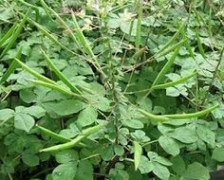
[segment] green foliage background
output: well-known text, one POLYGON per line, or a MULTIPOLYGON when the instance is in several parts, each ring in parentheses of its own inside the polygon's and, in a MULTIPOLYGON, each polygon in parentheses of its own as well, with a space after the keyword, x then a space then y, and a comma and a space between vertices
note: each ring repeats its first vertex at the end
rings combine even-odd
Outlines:
POLYGON ((222 0, 153 0, 149 1, 137 0, 81 0, 77 1, 67 0, 29 0, 0 0, 0 180, 12 179, 81 180, 103 179, 118 180, 147 180, 151 178, 166 180, 210 180, 210 172, 219 168, 224 162, 224 95, 224 62, 223 58, 224 42, 224 4, 222 0))

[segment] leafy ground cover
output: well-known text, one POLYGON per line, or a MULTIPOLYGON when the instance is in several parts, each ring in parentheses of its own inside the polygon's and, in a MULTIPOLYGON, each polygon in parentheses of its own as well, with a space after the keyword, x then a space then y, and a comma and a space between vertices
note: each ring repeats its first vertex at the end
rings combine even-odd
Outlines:
POLYGON ((219 168, 224 162, 224 95, 224 62, 223 58, 224 44, 224 2, 220 0, 185 0, 153 0, 149 1, 137 0, 89 0, 85 1, 57 0, 0 0, 0 146, 0 179, 5 180, 11 179, 82 180, 102 179, 119 180, 146 180, 150 179, 175 180, 210 180, 210 172, 219 168))

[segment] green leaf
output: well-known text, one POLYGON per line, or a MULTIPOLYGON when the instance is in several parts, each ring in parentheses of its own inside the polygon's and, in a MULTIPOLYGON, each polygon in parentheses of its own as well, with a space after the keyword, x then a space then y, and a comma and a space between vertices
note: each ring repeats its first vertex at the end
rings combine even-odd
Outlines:
POLYGON ((58 163, 66 163, 74 161, 77 161, 79 158, 77 151, 71 149, 67 149, 67 150, 60 151, 55 154, 55 158, 58 163))
POLYGON ((209 180, 210 178, 209 172, 208 169, 201 164, 197 162, 195 162, 193 163, 189 165, 188 165, 187 169, 184 174, 183 176, 187 179, 202 180, 209 180))
POLYGON ((213 159, 219 162, 224 162, 224 147, 218 147, 220 148, 215 148, 212 154, 212 159, 213 159))
POLYGON ((69 180, 74 180, 75 174, 76 176, 77 166, 77 162, 67 162, 69 163, 65 163, 58 166, 54 169, 52 174, 53 178, 53 180, 60 180, 64 179, 69 180))
POLYGON ((36 98, 36 96, 32 90, 33 89, 22 89, 24 90, 20 90, 19 94, 20 92, 20 97, 24 102, 29 103, 34 102, 36 98))
POLYGON ((102 158, 104 161, 108 161, 113 158, 114 154, 113 146, 109 146, 107 147, 103 147, 101 150, 101 154, 102 158))
POLYGON ((130 119, 126 119, 128 120, 124 120, 123 123, 125 125, 132 128, 136 129, 140 129, 144 127, 144 125, 140 120, 130 119))
POLYGON ((92 165, 89 161, 85 160, 84 161, 80 161, 78 167, 77 173, 75 179, 76 180, 93 180, 93 169, 92 165))
POLYGON ((173 97, 177 97, 181 95, 186 96, 188 95, 187 90, 187 88, 182 85, 178 85, 174 87, 168 87, 166 90, 166 95, 169 96, 173 97))
POLYGON ((120 168, 114 167, 116 168, 111 168, 109 174, 109 179, 112 180, 129 180, 129 174, 127 173, 128 172, 120 168))
POLYGON ((13 17, 13 12, 11 8, 6 8, 8 7, 1 6, 0 9, 0 19, 1 21, 10 22, 8 20, 13 17))
POLYGON ((95 122, 97 119, 98 114, 96 110, 94 110, 96 109, 90 106, 88 106, 88 107, 81 111, 79 114, 78 118, 77 123, 83 127, 87 126, 95 122))
POLYGON ((160 146, 164 149, 163 150, 169 154, 172 154, 170 155, 175 156, 179 154, 180 153, 180 149, 177 143, 174 139, 164 135, 165 136, 160 136, 159 141, 160 146))
POLYGON ((182 157, 179 155, 180 156, 176 156, 171 159, 171 161, 173 164, 171 167, 175 173, 179 174, 177 175, 182 175, 185 171, 186 170, 186 166, 184 161, 182 157))
POLYGON ((134 150, 134 158, 135 170, 137 170, 139 166, 141 158, 142 152, 142 146, 136 141, 133 142, 134 150))
POLYGON ((151 172, 154 168, 154 167, 153 163, 149 161, 147 157, 143 156, 141 156, 140 162, 138 168, 142 174, 145 174, 151 172))
POLYGON ((153 167, 154 165, 153 172, 157 177, 158 177, 163 180, 169 180, 170 174, 170 173, 167 167, 164 166, 156 162, 153 162, 153 167))
POLYGON ((4 109, 0 110, 0 121, 6 121, 13 117, 14 115, 14 111, 10 109, 4 109))
POLYGON ((123 147, 123 146, 116 144, 114 146, 114 151, 116 155, 120 156, 124 155, 125 151, 123 147))
POLYGON ((157 162, 163 165, 167 166, 171 166, 172 164, 169 160, 164 157, 160 156, 155 152, 151 151, 150 150, 147 154, 150 159, 150 161, 155 162, 157 162))
POLYGON ((14 120, 14 124, 15 128, 26 131, 27 132, 29 132, 34 125, 35 123, 35 121, 33 117, 27 114, 21 113, 16 113, 15 116, 14 120))
POLYGON ((144 131, 142 130, 136 130, 132 133, 130 133, 133 139, 139 142, 149 142, 150 140, 151 139, 147 136, 146 135, 144 131))
POLYGON ((110 109, 110 101, 109 99, 104 97, 97 94, 95 95, 90 95, 84 97, 87 99, 88 99, 90 105, 97 109, 98 109, 104 112, 108 112, 110 109))
POLYGON ((25 151, 22 155, 22 159, 25 164, 31 167, 33 167, 39 165, 39 157, 35 154, 30 153, 25 151))
POLYGON ((184 143, 192 143, 196 142, 198 138, 197 137, 195 131, 186 127, 182 127, 175 129, 173 133, 170 134, 172 137, 184 143))
POLYGON ((224 104, 220 104, 220 107, 216 109, 212 112, 213 116, 217 119, 222 119, 224 116, 224 104))
POLYGON ((29 107, 25 109, 24 108, 24 113, 26 113, 37 118, 43 117, 44 116, 46 111, 41 107, 39 106, 33 106, 29 107))
POLYGON ((197 125, 197 129, 196 130, 197 134, 199 137, 200 138, 204 141, 209 144, 213 147, 215 146, 215 133, 208 128, 204 126, 200 125, 197 125))
POLYGON ((60 116, 64 116, 73 114, 78 112, 84 108, 85 108, 85 104, 78 100, 72 99, 69 99, 65 100, 57 102, 49 102, 43 103, 44 108, 48 111, 52 111, 58 115, 60 116))

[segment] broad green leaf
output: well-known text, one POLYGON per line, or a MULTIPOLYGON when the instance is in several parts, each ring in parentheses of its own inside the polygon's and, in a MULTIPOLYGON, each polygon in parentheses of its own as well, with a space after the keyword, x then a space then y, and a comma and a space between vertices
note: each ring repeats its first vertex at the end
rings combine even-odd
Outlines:
POLYGON ((29 132, 34 125, 35 123, 35 121, 33 117, 27 114, 21 113, 16 113, 15 116, 14 120, 14 124, 15 128, 26 131, 27 132, 29 132))
POLYGON ((114 154, 113 146, 111 145, 107 147, 103 147, 101 150, 101 154, 102 158, 104 161, 108 161, 113 158, 114 154))
POLYGON ((96 109, 90 106, 88 106, 88 107, 81 111, 79 114, 78 118, 77 123, 83 127, 87 126, 95 122, 97 119, 98 114, 96 110, 94 110, 96 109))
POLYGON ((84 161, 80 161, 78 165, 77 173, 75 179, 76 180, 91 180, 95 179, 93 177, 94 174, 93 173, 93 167, 91 163, 89 161, 85 160, 84 161))
POLYGON ((35 166, 39 165, 39 157, 35 154, 30 153, 25 151, 22 155, 22 161, 27 165, 31 167, 35 167, 35 166))
POLYGON ((186 165, 182 157, 179 155, 180 156, 176 156, 171 159, 171 161, 173 164, 171 167, 175 173, 179 174, 177 175, 181 175, 185 172, 186 168, 186 165))
POLYGON ((131 133, 130 133, 132 137, 133 138, 135 138, 133 139, 139 142, 146 142, 150 141, 150 138, 147 136, 146 135, 144 131, 142 130, 135 130, 135 132, 131 133))
POLYGON ((14 111, 10 109, 4 109, 0 110, 0 123, 1 125, 1 121, 6 121, 13 117, 14 115, 14 111))
POLYGON ((26 108, 24 112, 34 117, 39 118, 44 116, 46 111, 41 107, 39 106, 32 106, 27 108, 26 108))
POLYGON ((224 104, 220 104, 220 107, 216 109, 212 112, 213 116, 217 119, 222 119, 224 116, 224 104))
POLYGON ((158 129, 163 135, 173 131, 174 129, 175 128, 171 126, 163 123, 159 123, 157 127, 158 129))
POLYGON ((123 147, 123 146, 116 144, 114 146, 114 151, 116 155, 120 156, 124 155, 125 151, 123 147))
POLYGON ((128 172, 120 168, 111 168, 109 174, 109 179, 114 180, 129 180, 129 174, 127 173, 128 172))
POLYGON ((186 96, 188 96, 187 88, 181 85, 178 85, 174 87, 168 87, 166 90, 166 95, 169 96, 173 97, 177 97, 181 95, 186 96))
POLYGON ((186 127, 182 127, 175 129, 173 133, 171 133, 171 137, 172 137, 184 143, 193 143, 197 141, 198 137, 196 136, 196 132, 193 130, 186 127))
POLYGON ((212 159, 213 159, 219 162, 224 162, 224 147, 218 147, 220 148, 215 148, 212 154, 212 159))
POLYGON ((196 131, 198 136, 204 141, 209 144, 210 144, 213 148, 215 144, 215 133, 208 128, 208 127, 200 125, 197 125, 196 131))
POLYGON ((34 102, 36 98, 36 96, 32 89, 27 89, 29 88, 21 90, 20 90, 19 94, 20 92, 20 97, 24 102, 29 103, 34 102))
POLYGON ((85 104, 82 102, 78 100, 72 99, 67 99, 69 100, 64 100, 57 102, 49 102, 43 103, 43 107, 48 111, 54 112, 55 113, 60 116, 64 116, 69 115, 76 113, 85 108, 85 104))
POLYGON ((142 175, 140 171, 136 171, 134 170, 134 166, 130 166, 126 169, 129 176, 129 179, 127 180, 143 180, 143 176, 145 175, 142 175))
POLYGON ((169 172, 168 168, 156 162, 153 163, 154 168, 153 169, 153 173, 158 177, 163 180, 169 180, 170 176, 170 172, 169 172))
POLYGON ((131 128, 137 129, 141 129, 145 126, 144 125, 140 120, 134 119, 125 119, 127 120, 123 120, 123 124, 126 126, 130 127, 131 128))
POLYGON ((6 22, 10 22, 8 20, 13 17, 13 12, 11 8, 3 7, 5 6, 0 6, 0 20, 6 22))
POLYGON ((167 166, 171 166, 172 164, 169 160, 164 157, 160 156, 155 152, 151 151, 150 150, 147 154, 150 159, 150 161, 155 162, 157 162, 163 165, 167 166))
POLYGON ((139 166, 142 154, 142 146, 136 141, 133 142, 134 150, 134 158, 135 170, 137 170, 139 166))
POLYGON ((89 95, 84 97, 87 99, 88 99, 89 104, 95 108, 100 110, 104 112, 108 112, 110 109, 110 103, 111 103, 109 99, 105 97, 101 96, 97 94, 98 95, 89 95))
POLYGON ((141 174, 145 174, 151 172, 154 168, 154 167, 153 163, 149 161, 147 157, 143 156, 141 156, 140 163, 138 169, 140 170, 141 174))
POLYGON ((195 162, 193 163, 189 165, 188 165, 187 169, 184 174, 183 176, 187 179, 202 180, 209 180, 210 178, 209 172, 208 169, 201 164, 197 162, 195 162))
POLYGON ((78 155, 77 151, 70 149, 66 150, 60 151, 55 154, 55 158, 58 163, 66 163, 76 161, 79 159, 79 155, 78 155))
POLYGON ((53 178, 53 180, 60 180, 64 179, 69 180, 74 180, 75 174, 76 176, 77 168, 77 162, 67 162, 69 163, 65 163, 58 166, 54 169, 52 174, 53 178))
POLYGON ((39 118, 44 116, 45 115, 45 111, 42 107, 34 105, 34 106, 29 107, 19 106, 16 107, 16 113, 19 113, 28 114, 34 117, 39 118))
POLYGON ((180 149, 177 143, 174 139, 164 135, 165 136, 160 136, 159 141, 160 146, 164 149, 163 150, 169 154, 172 154, 170 155, 175 156, 179 154, 180 153, 180 149))

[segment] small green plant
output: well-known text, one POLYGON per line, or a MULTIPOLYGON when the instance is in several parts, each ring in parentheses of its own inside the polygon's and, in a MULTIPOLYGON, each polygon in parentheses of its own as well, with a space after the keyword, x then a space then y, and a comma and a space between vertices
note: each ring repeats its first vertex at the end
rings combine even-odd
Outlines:
POLYGON ((125 0, 97 1, 42 0, 38 1, 12 0, 2 0, 0 4, 0 143, 0 179, 5 180, 11 179, 82 180, 104 179, 113 180, 146 180, 150 179, 173 180, 210 180, 210 172, 214 171, 224 163, 224 131, 223 74, 224 63, 223 56, 224 46, 223 35, 222 2, 169 0, 148 1, 138 0, 129 1, 125 0))

